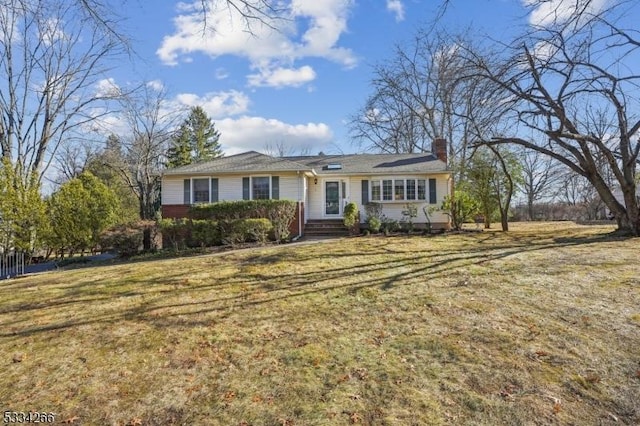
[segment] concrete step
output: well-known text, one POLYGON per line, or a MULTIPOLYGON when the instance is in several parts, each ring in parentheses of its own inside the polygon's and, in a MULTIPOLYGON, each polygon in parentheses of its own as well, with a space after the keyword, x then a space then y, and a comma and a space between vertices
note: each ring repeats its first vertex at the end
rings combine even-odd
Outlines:
POLYGON ((312 220, 308 221, 305 225, 305 229, 304 233, 307 235, 318 236, 345 236, 349 235, 349 231, 345 228, 342 219, 332 219, 330 220, 312 220))

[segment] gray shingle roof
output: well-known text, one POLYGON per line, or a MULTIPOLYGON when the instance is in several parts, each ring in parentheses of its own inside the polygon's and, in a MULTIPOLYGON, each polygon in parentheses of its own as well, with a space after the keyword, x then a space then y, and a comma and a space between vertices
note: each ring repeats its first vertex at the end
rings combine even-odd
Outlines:
POLYGON ((293 157, 283 157, 289 160, 295 159, 297 163, 302 163, 312 168, 320 175, 359 174, 383 174, 439 172, 447 172, 447 165, 430 153, 415 153, 413 154, 360 154, 293 157))
POLYGON ((305 172, 314 171, 319 175, 390 174, 436 172, 448 172, 447 165, 430 153, 404 154, 360 154, 336 155, 273 157, 253 151, 166 170, 164 175, 204 174, 250 172, 254 173, 267 172, 300 171, 305 172))
POLYGON ((244 153, 218 158, 212 160, 169 169, 164 172, 165 175, 202 174, 245 172, 265 172, 288 171, 311 171, 310 167, 305 165, 288 159, 273 157, 253 151, 249 151, 244 153))

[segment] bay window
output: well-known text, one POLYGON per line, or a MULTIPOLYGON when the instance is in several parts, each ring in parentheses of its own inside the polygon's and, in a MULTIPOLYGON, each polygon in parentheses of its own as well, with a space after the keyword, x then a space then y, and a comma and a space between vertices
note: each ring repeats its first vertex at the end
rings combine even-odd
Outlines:
POLYGON ((373 202, 388 201, 428 201, 432 204, 435 204, 437 199, 436 192, 436 179, 382 179, 370 181, 370 200, 373 202))

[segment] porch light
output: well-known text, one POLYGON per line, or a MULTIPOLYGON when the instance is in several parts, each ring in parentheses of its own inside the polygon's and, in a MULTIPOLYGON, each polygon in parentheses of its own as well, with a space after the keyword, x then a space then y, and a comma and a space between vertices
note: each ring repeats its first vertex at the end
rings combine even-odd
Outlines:
POLYGON ((314 184, 316 184, 317 186, 318 180, 317 178, 316 178, 314 178, 314 184))

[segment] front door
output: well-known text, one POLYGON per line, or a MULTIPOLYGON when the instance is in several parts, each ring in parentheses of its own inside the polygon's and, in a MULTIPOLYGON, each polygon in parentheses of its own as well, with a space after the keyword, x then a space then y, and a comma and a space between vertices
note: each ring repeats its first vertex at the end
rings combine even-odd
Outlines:
POLYGON ((341 199, 340 194, 340 181, 325 181, 325 216, 340 216, 340 203, 341 199))

